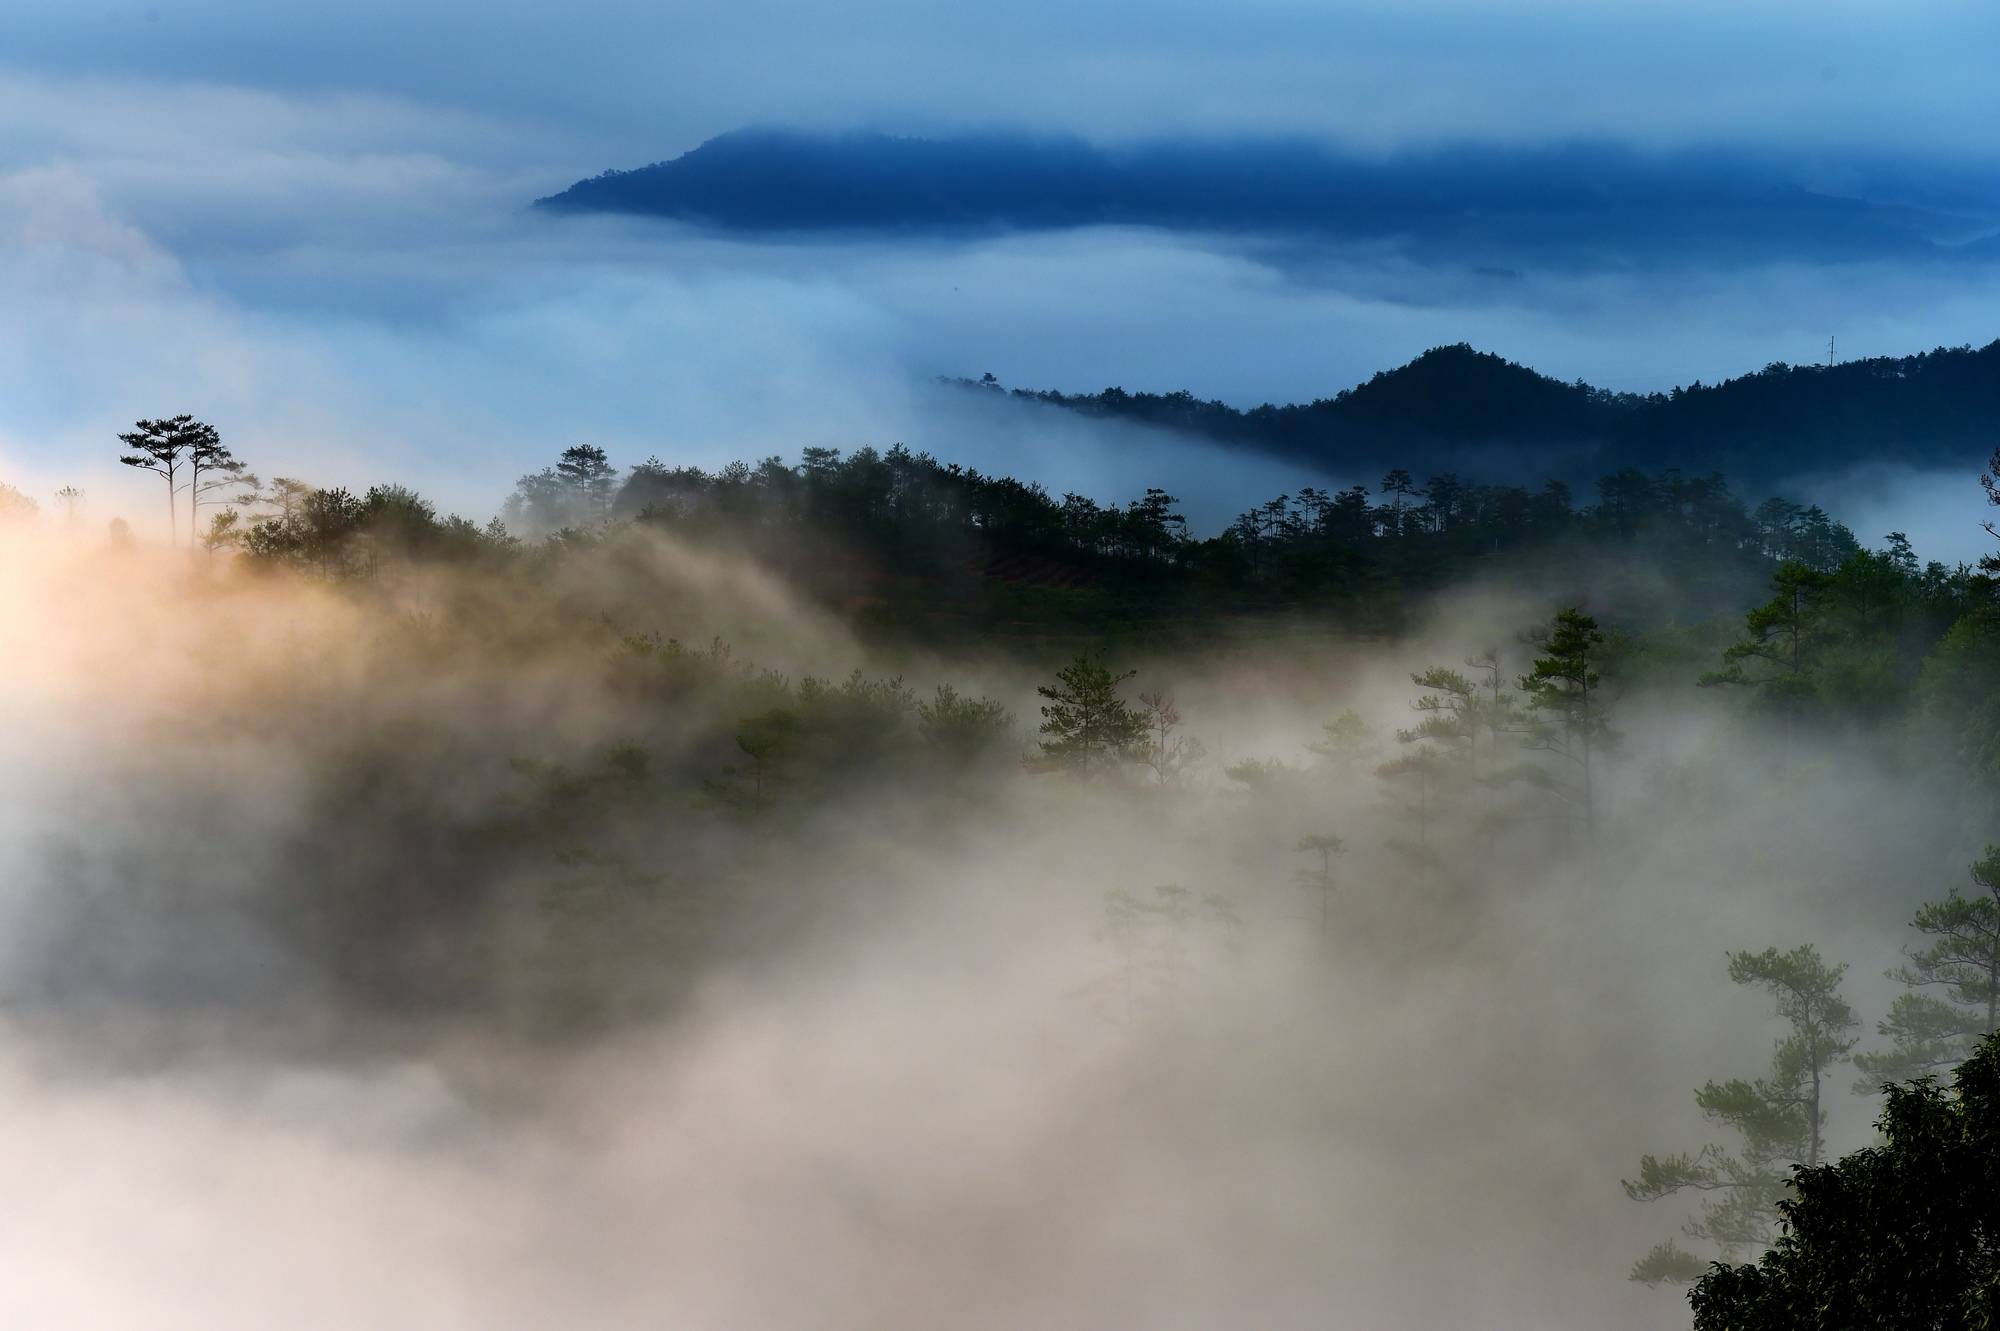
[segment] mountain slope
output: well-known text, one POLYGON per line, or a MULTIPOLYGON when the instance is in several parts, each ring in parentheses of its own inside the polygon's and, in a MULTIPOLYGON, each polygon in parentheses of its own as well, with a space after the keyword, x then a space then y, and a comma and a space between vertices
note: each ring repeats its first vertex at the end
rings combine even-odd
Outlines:
POLYGON ((1655 154, 1589 144, 1538 148, 1464 147, 1368 158, 1301 141, 1163 142, 1111 149, 1071 139, 984 135, 939 139, 748 129, 719 136, 672 160, 584 180, 535 203, 545 214, 633 213, 736 231, 949 231, 1118 225, 1341 238, 1392 238, 1413 251, 1467 263, 1575 264, 1970 257, 1951 243, 2000 225, 2000 187, 1952 168, 1874 161, 1806 162, 1722 149, 1655 154), (1839 192, 1809 187, 1821 178, 1842 180, 1839 192), (1949 206, 1907 202, 1913 197, 1954 199, 1949 206))
POLYGON ((1774 365, 1712 386, 1696 383, 1661 394, 1621 394, 1558 381, 1464 344, 1436 349, 1329 399, 1241 410, 1187 393, 1130 393, 1117 388, 1089 396, 1015 389, 1012 396, 1082 413, 1170 427, 1336 469, 1354 467, 1462 468, 1478 474, 1532 461, 1582 480, 1626 466, 1724 472, 1733 479, 1759 483, 1881 460, 1927 468, 1977 466, 2000 441, 2000 340, 1981 348, 1951 348, 1823 366, 1774 365))

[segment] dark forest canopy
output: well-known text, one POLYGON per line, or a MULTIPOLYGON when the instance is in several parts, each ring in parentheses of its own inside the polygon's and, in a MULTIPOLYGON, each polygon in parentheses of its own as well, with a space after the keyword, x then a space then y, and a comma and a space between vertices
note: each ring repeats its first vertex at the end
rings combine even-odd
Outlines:
POLYGON ((743 231, 953 231, 1119 225, 1322 238, 1391 239, 1422 257, 1476 265, 1589 266, 1898 259, 1991 262, 1990 248, 1955 243, 2000 212, 1991 182, 1939 164, 1879 157, 1844 161, 1839 192, 1826 189, 1827 163, 1731 149, 1649 153, 1589 142, 1539 147, 1453 146, 1384 156, 1346 152, 1306 140, 1160 141, 1113 148, 1069 138, 986 133, 934 139, 751 128, 718 136, 671 161, 604 173, 537 202, 548 213, 635 213, 743 231))
POLYGON ((1532 488, 1392 469, 1377 485, 1276 496, 1216 534, 1190 532, 1174 497, 1155 487, 1121 506, 973 470, 902 448, 806 448, 795 465, 775 456, 711 471, 649 459, 621 471, 600 448, 581 443, 521 482, 488 527, 444 516, 409 488, 376 485, 364 494, 239 474, 242 489, 197 538, 213 557, 238 551, 250 564, 333 582, 371 582, 421 568, 483 568, 510 578, 629 559, 653 534, 763 570, 876 642, 916 645, 1011 641, 1033 650, 1134 637, 1187 646, 1242 632, 1381 638, 1417 627, 1462 589, 1483 587, 1600 611, 1616 635, 1607 649, 1627 675, 1710 685, 1777 719, 1925 734, 1983 777, 2000 776, 2000 716, 1992 704, 2000 639, 1993 559, 1979 570, 1922 563, 1899 531, 1871 551, 1827 512, 1772 497, 1750 507, 1719 477, 1629 469, 1602 477, 1583 501, 1560 481, 1532 488))
POLYGON ((1711 385, 1699 382, 1650 394, 1618 393, 1556 379, 1464 344, 1440 347, 1333 396, 1306 403, 1239 408, 1187 392, 1129 392, 1117 386, 1092 395, 1003 387, 997 379, 954 381, 1091 416, 1170 428, 1331 468, 1395 465, 1469 468, 1495 456, 1513 456, 1574 482, 1626 466, 1654 469, 1667 460, 1693 474, 1715 470, 1758 486, 1868 463, 1952 468, 1991 449, 2000 412, 2000 340, 1979 348, 1960 347, 1823 365, 1776 364, 1711 385))
MULTIPOLYGON (((1174 495, 1153 487, 1122 505, 941 461, 925 451, 806 447, 796 465, 776 456, 710 470, 650 458, 621 472, 601 449, 579 444, 546 469, 521 477, 498 519, 484 528, 446 516, 406 486, 376 485, 362 495, 281 477, 266 485, 251 477, 200 537, 211 549, 240 548, 252 558, 330 576, 375 572, 384 560, 471 558, 535 546, 590 544, 624 523, 651 526, 757 558, 831 603, 922 616, 966 617, 968 625, 1016 622, 1133 623, 1291 607, 1334 608, 1360 626, 1383 626, 1400 616, 1411 597, 1473 575, 1522 574, 1561 564, 1629 568, 1691 603, 1731 606, 1785 560, 1826 575, 1863 549, 1853 533, 1823 510, 1772 497, 1751 507, 1720 477, 1627 469, 1599 478, 1585 498, 1559 480, 1528 487, 1392 468, 1377 484, 1279 494, 1212 535, 1191 531, 1174 495)), ((1897 558, 1916 566, 1905 542, 1897 558)))
POLYGON ((1922 562, 1899 532, 1872 551, 1825 511, 1776 498, 1747 506, 1721 478, 1626 470, 1601 478, 1585 501, 1558 481, 1531 488, 1391 470, 1377 486, 1276 496, 1213 536, 1190 533, 1173 496, 1155 488, 1121 505, 961 467, 904 448, 806 449, 797 465, 774 457, 712 471, 650 459, 621 472, 599 448, 578 444, 547 469, 522 477, 500 518, 484 527, 438 512, 406 487, 377 485, 361 496, 281 478, 216 515, 202 541, 214 554, 237 548, 254 564, 333 581, 373 580, 418 567, 480 566, 533 580, 579 561, 626 561, 651 533, 760 567, 877 641, 921 645, 1011 641, 1028 652, 1132 637, 1191 646, 1308 622, 1315 634, 1373 638, 1409 630, 1456 590, 1478 585, 1607 609, 1618 668, 1629 676, 1706 684, 1773 718, 1901 732, 1913 724, 1980 774, 2000 775, 2000 719, 1991 703, 2000 621, 1989 573, 1922 562))
POLYGON ((829 603, 862 607, 892 623, 914 620, 992 627, 1014 624, 1139 627, 1298 607, 1325 608, 1361 630, 1390 628, 1426 593, 1469 575, 1518 574, 1577 560, 1659 588, 1652 603, 1733 604, 1759 587, 1775 562, 1792 559, 1828 573, 1861 548, 1852 533, 1822 510, 1774 498, 1751 508, 1721 478, 1627 470, 1601 478, 1581 502, 1561 481, 1526 487, 1393 469, 1375 486, 1277 495, 1214 535, 1191 532, 1172 495, 1154 487, 1121 505, 959 466, 897 445, 885 451, 807 448, 795 466, 776 456, 712 471, 647 459, 614 484, 609 466, 587 446, 602 470, 589 480, 563 474, 566 463, 523 478, 501 516, 510 531, 531 536, 598 531, 607 520, 630 520, 750 553, 829 603))
POLYGON ((1872 550, 1826 511, 1774 497, 1750 506, 1719 476, 1623 469, 1600 477, 1584 498, 1560 480, 1532 487, 1392 468, 1376 484, 1275 496, 1213 535, 1191 532, 1174 495, 1153 487, 1120 505, 962 466, 904 448, 806 448, 795 465, 776 455, 712 470, 649 459, 621 470, 601 448, 576 444, 548 467, 520 478, 499 516, 482 528, 393 483, 361 493, 281 477, 264 484, 230 456, 232 486, 196 539, 213 557, 237 551, 252 564, 333 582, 370 581, 418 568, 477 567, 532 580, 582 560, 625 561, 653 532, 730 561, 747 561, 875 641, 923 647, 1010 640, 1028 651, 1138 637, 1187 647, 1255 635, 1384 638, 1416 628, 1468 587, 1603 612, 1627 673, 1713 687, 1778 721, 1900 731, 1913 722, 1982 776, 2000 775, 2000 718, 1991 701, 2000 647, 1999 557, 1975 569, 1922 562, 1900 531, 1872 550))

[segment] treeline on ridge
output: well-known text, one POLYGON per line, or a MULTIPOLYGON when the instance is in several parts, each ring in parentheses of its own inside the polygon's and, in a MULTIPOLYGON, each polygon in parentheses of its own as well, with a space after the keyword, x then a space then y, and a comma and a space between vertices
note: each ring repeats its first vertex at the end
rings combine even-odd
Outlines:
POLYGON ((1004 388, 993 375, 951 382, 1092 416, 1179 430, 1325 466, 1374 467, 1418 455, 1422 465, 1449 465, 1498 443, 1512 445, 1570 479, 1674 457, 1691 473, 1719 470, 1761 483, 1855 464, 1889 462, 1937 467, 1990 448, 1992 420, 2000 413, 2000 340, 1977 349, 1960 347, 1823 365, 1778 363, 1714 384, 1693 383, 1664 392, 1627 393, 1562 382, 1463 343, 1433 348, 1406 364, 1314 402, 1241 409, 1187 392, 1130 392, 1115 386, 1093 394, 1004 388))
MULTIPOLYGON (((1588 503, 1558 480, 1533 488, 1391 469, 1376 487, 1308 488, 1264 502, 1212 536, 1193 533, 1174 496, 1154 487, 1122 506, 963 466, 904 448, 806 448, 795 466, 776 456, 712 470, 649 459, 621 472, 601 448, 577 444, 550 466, 520 478, 499 516, 483 525, 447 514, 404 485, 376 484, 361 494, 284 477, 262 482, 200 421, 149 421, 121 439, 138 450, 122 460, 165 479, 172 514, 212 556, 235 551, 254 564, 335 580, 371 577, 408 562, 544 565, 575 549, 617 542, 626 529, 664 531, 697 546, 749 557, 813 599, 871 630, 915 636, 1068 635, 1210 627, 1260 614, 1307 613, 1345 633, 1388 633, 1408 624, 1432 593, 1476 577, 1533 581, 1534 572, 1586 568, 1601 582, 1620 570, 1635 588, 1624 618, 1702 619, 1738 611, 1782 564, 1835 580, 1890 565, 1925 604, 1964 604, 1970 573, 1919 563, 1901 534, 1890 534, 1888 555, 1872 555, 1826 511, 1776 498, 1748 507, 1721 477, 1625 469, 1600 478, 1588 503)), ((74 524, 84 496, 71 487, 58 496, 74 524)))
POLYGON ((1391 469, 1375 490, 1359 485, 1276 496, 1211 536, 1193 533, 1174 496, 1154 487, 1120 506, 955 464, 898 445, 887 450, 806 448, 796 466, 776 457, 710 470, 649 459, 620 476, 600 449, 575 446, 554 466, 522 478, 500 515, 504 530, 563 545, 631 523, 748 553, 829 604, 861 612, 882 628, 917 622, 931 629, 1039 626, 1088 630, 1207 620, 1296 607, 1328 611, 1356 630, 1392 629, 1411 608, 1411 597, 1480 571, 1501 571, 1525 562, 1594 557, 1658 572, 1703 603, 1737 603, 1784 559, 1829 572, 1860 548, 1852 533, 1822 510, 1775 498, 1749 509, 1720 478, 1626 470, 1599 480, 1594 502, 1580 503, 1562 481, 1531 489, 1437 474, 1420 483, 1405 469, 1391 469))

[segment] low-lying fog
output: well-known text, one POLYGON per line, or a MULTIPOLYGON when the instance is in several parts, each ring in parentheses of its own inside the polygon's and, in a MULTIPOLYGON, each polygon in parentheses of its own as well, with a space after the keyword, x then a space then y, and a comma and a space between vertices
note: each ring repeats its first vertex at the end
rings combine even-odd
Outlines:
MULTIPOLYGON (((673 228, 526 215, 525 203, 626 157, 644 135, 610 94, 568 120, 494 107, 513 84, 422 102, 423 60, 357 92, 326 66, 391 45, 348 7, 319 6, 312 58, 193 45, 194 84, 88 55, 187 11, 226 39, 262 32, 232 5, 164 5, 74 27, 76 7, 46 5, 21 40, 56 73, 0 67, 0 474, 42 504, 40 523, 0 535, 0 1324, 77 1331, 932 1328, 1677 1327, 1685 1305, 1625 1276, 1688 1212, 1622 1195, 1639 1155, 1709 1142, 1692 1088, 1763 1069, 1781 1025, 1725 972, 1728 951, 1810 943, 1842 963, 1866 1030, 1885 1012, 1910 909, 1958 882, 1989 834, 1928 760, 1807 733, 1781 744, 1684 679, 1619 692, 1597 839, 1525 816, 1493 834, 1462 808, 1417 833, 1371 769, 1310 751, 1345 707, 1392 749, 1421 671, 1499 645, 1509 679, 1528 665, 1518 632, 1560 608, 1555 586, 1471 589, 1436 601, 1407 639, 1351 641, 1319 623, 1190 652, 1112 648, 1139 688, 1170 691, 1209 756, 1172 787, 1028 772, 1038 696, 1075 644, 880 652, 753 569, 650 535, 518 581, 416 571, 346 588, 190 559, 157 540, 158 481, 117 466, 115 435, 141 417, 198 414, 257 472, 355 488, 400 481, 478 521, 568 444, 709 467, 818 445, 910 448, 1118 503, 1163 485, 1204 534, 1274 493, 1357 480, 937 388, 933 376, 995 374, 1012 387, 1188 389, 1243 405, 1325 396, 1437 344, 1467 341, 1560 378, 1645 390, 1821 355, 1871 356, 1991 338, 1996 272, 1880 268, 1490 275, 1413 265, 1399 255, 1117 230, 953 240, 744 242, 673 228), (1016 723, 1000 758, 951 774, 859 761, 821 789, 766 792, 736 739, 736 659, 800 678, 899 675, 925 699, 941 681, 1005 704, 1016 723), (1343 837, 1330 897, 1301 889, 1302 837, 1343 837), (641 652, 623 636, 653 633, 738 654, 641 652), (86 492, 73 530, 52 499, 65 484, 86 492)), ((1273 86, 1396 94, 1373 140, 1488 127, 1467 114, 1515 94, 1466 7, 1439 3, 1449 85, 1338 80, 1314 47, 1277 50, 1297 7, 1277 3, 1182 120, 1273 86)), ((1893 528, 1947 562, 1984 552, 1970 475, 1802 478, 1871 547, 1893 528)), ((1073 66, 1060 46, 1027 83, 989 78, 978 109, 1067 87, 1079 126, 1125 129, 1211 51, 1186 12, 1165 27, 1183 55, 1073 66)), ((1494 132, 1534 138, 1678 111, 1677 134, 1820 100, 1833 55, 1783 73, 1813 97, 1691 98, 1669 70, 1639 99, 1613 87, 1494 132)), ((547 7, 487 4, 435 24, 471 70, 516 70, 523 52, 487 34, 547 7)), ((1794 6, 1851 68, 1916 25, 1794 6)), ((689 83, 718 116, 789 81, 741 53, 689 83)), ((887 87, 878 58, 825 59, 826 27, 759 20, 807 67, 887 87)), ((1992 82, 1896 78, 1896 135, 1949 120, 1932 100, 1992 82)), ((1691 33, 1678 6, 1626 33, 1626 71, 1691 33)), ((1748 46, 1701 42, 1704 71, 1797 45, 1776 19, 1748 46)), ((1864 1143, 1872 1108, 1837 1071, 1835 1147, 1864 1143)), ((978 61, 923 66, 933 96, 978 61)), ((1007 50, 1047 47, 1034 24, 1014 24, 1007 50)), ((583 62, 532 86, 599 77, 583 62)), ((992 16, 950 41, 980 49, 992 16)))
MULTIPOLYGON (((1684 686, 1617 699, 1622 755, 1608 767, 1596 843, 1535 818, 1485 833, 1462 811, 1432 825, 1427 853, 1366 763, 1344 771, 1307 750, 1344 706, 1386 731, 1409 722, 1409 672, 1501 643, 1548 611, 1528 593, 1449 597, 1410 641, 1253 643, 1196 658, 1133 658, 1138 687, 1168 688, 1212 756, 1176 788, 1076 781, 1004 761, 944 788, 876 770, 744 820, 668 774, 722 771, 698 704, 619 683, 617 639, 590 633, 591 607, 637 589, 672 612, 621 629, 728 638, 789 673, 889 668, 752 572, 647 537, 643 556, 500 600, 439 575, 348 593, 77 539, 44 528, 0 551, 0 913, 0 1093, 8 1111, 0 1164, 16 1202, 0 1222, 0 1300, 21 1325, 106 1328, 970 1327, 1678 1326, 1683 1305, 1624 1273, 1683 1213, 1619 1193, 1639 1153, 1709 1140, 1690 1093, 1704 1077, 1756 1073, 1780 1030, 1760 996, 1724 982, 1726 951, 1810 942, 1844 962, 1864 1019, 1880 1016, 1909 908, 1960 877, 1976 837, 1923 771, 1890 773, 1831 739, 1778 748, 1684 686), (590 773, 623 743, 649 755, 639 786, 590 786, 585 820, 542 823, 535 773, 590 773), (1298 882, 1301 836, 1344 836, 1329 916, 1298 882), (1221 772, 1247 756, 1299 769, 1254 787, 1221 772)), ((931 660, 909 683, 950 679, 1008 703, 1028 740, 1042 667, 1011 657, 931 660)), ((1865 1141, 1870 1107, 1837 1086, 1832 1134, 1844 1148, 1865 1141)))

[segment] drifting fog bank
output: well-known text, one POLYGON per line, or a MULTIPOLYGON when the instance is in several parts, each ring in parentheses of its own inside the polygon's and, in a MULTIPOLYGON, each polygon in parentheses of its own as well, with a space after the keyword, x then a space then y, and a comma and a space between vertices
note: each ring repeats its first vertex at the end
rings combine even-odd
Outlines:
MULTIPOLYGON (((1831 736, 1777 743, 1685 684, 1620 688, 1597 841, 1529 813, 1489 831, 1468 809, 1439 813, 1423 846, 1366 761, 1343 768, 1306 747, 1347 706, 1387 733, 1411 722, 1409 672, 1499 645, 1517 674, 1527 653, 1514 634, 1550 611, 1515 593, 1448 597, 1406 642, 1254 641, 1195 660, 1135 651, 1136 687, 1168 689, 1212 756, 1172 785, 1023 771, 1043 670, 1001 657, 939 660, 923 668, 1007 704, 1020 722, 1005 751, 945 771, 884 751, 747 795, 733 716, 683 660, 634 649, 631 634, 711 640, 789 676, 890 673, 836 623, 759 574, 649 535, 524 576, 412 569, 346 589, 40 532, 0 550, 0 883, 0 1095, 10 1127, 0 1157, 24 1204, 0 1222, 0 1285, 18 1321, 78 1328, 700 1326, 715 1327, 1677 1326, 1678 1298, 1626 1283, 1625 1268, 1683 1214, 1627 1201, 1617 1187, 1640 1152, 1707 1141, 1691 1086, 1761 1068, 1778 1028, 1757 996, 1722 983, 1726 950, 1810 942, 1854 966, 1849 989, 1872 1024, 1912 905, 1957 880, 1978 842, 1942 778, 1831 736), (1345 837, 1328 916, 1298 881, 1300 837, 1345 837), (1247 756, 1289 765, 1249 783, 1221 769, 1247 756)), ((1834 1141, 1859 1145, 1872 1108, 1858 1097, 1835 1107, 1834 1141)))

